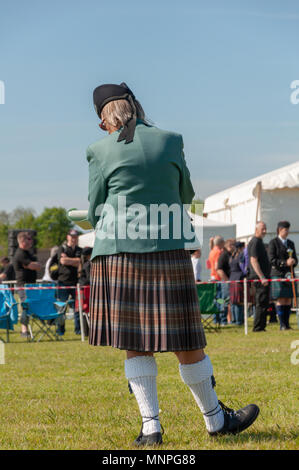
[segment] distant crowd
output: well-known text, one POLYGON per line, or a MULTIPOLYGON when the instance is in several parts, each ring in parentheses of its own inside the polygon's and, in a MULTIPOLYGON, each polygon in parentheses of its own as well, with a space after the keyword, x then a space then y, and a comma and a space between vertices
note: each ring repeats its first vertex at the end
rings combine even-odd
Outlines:
MULTIPOLYGON (((210 272, 210 281, 221 281, 216 286, 216 298, 219 313, 215 313, 214 318, 215 323, 223 326, 231 323, 241 326, 244 322, 244 283, 238 281, 249 280, 249 289, 248 301, 254 305, 254 319, 253 332, 266 331, 267 314, 270 314, 270 321, 277 322, 276 314, 279 320, 281 330, 291 329, 289 320, 293 298, 297 298, 297 283, 279 281, 275 280, 294 276, 294 269, 298 263, 295 245, 288 237, 291 224, 287 221, 280 221, 277 226, 277 235, 268 245, 264 244, 263 240, 267 232, 266 224, 261 221, 256 224, 255 234, 247 246, 242 242, 231 239, 224 240, 220 235, 210 238, 210 252, 206 264, 210 272), (237 281, 229 283, 223 281, 237 281), (272 282, 267 281, 271 278, 272 282)), ((76 334, 80 334, 79 306, 75 287, 77 283, 86 287, 90 285, 90 260, 92 249, 88 247, 83 249, 78 246, 78 232, 71 228, 66 237, 66 241, 59 247, 53 247, 45 268, 42 282, 54 282, 61 288, 56 291, 58 300, 65 301, 70 298, 74 308, 74 329, 76 334)), ((20 232, 17 237, 18 246, 11 263, 8 257, 2 257, 1 261, 2 269, 0 276, 0 282, 16 280, 16 289, 20 298, 21 302, 25 302, 26 296, 25 290, 17 290, 26 284, 36 283, 37 273, 43 268, 32 251, 33 240, 28 232, 20 232)), ((191 252, 191 258, 196 282, 201 282, 201 249, 191 252)), ((21 316, 21 336, 28 336, 28 327, 29 317, 24 307, 21 316)), ((89 305, 89 288, 83 290, 83 309, 88 313, 89 305)), ((65 319, 60 319, 56 326, 56 333, 62 336, 65 332, 65 319)))
MULTIPOLYGON (((275 279, 290 278, 294 277, 294 269, 298 263, 295 245, 288 237, 291 224, 287 221, 280 221, 277 226, 277 236, 266 245, 263 240, 267 232, 267 228, 265 222, 259 221, 256 225, 255 234, 246 247, 244 242, 239 242, 233 239, 224 240, 221 236, 216 236, 210 239, 210 252, 207 262, 207 267, 210 271, 210 280, 221 281, 217 286, 216 298, 220 299, 219 306, 219 312, 214 317, 214 322, 224 326, 229 322, 239 325, 244 324, 244 283, 240 282, 225 283, 222 281, 241 281, 245 279, 256 282, 249 282, 249 302, 255 305, 253 332, 266 331, 267 314, 270 314, 270 321, 276 322, 276 313, 279 320, 281 330, 291 329, 289 321, 293 297, 297 299, 297 282, 274 281, 275 279)), ((197 250, 191 254, 196 283, 201 281, 200 250, 197 250)))
MULTIPOLYGON (((80 326, 78 298, 76 300, 76 289, 75 287, 77 283, 85 287, 90 285, 90 260, 92 249, 88 247, 82 249, 78 245, 78 232, 71 228, 66 237, 66 241, 59 247, 53 247, 49 258, 46 264, 44 275, 42 279, 43 283, 54 282, 59 288, 57 291, 57 299, 64 302, 68 299, 72 300, 71 306, 74 308, 74 329, 76 334, 81 334, 80 326)), ((26 295, 25 291, 17 288, 37 282, 37 273, 41 271, 42 267, 37 258, 32 252, 33 240, 29 233, 24 231, 19 233, 17 237, 18 247, 14 255, 12 262, 6 257, 1 258, 1 263, 3 267, 3 271, 0 275, 0 282, 16 280, 16 292, 25 306, 26 295)), ((29 334, 28 330, 29 318, 25 307, 23 307, 20 320, 21 326, 21 336, 27 337, 29 334)), ((56 324, 56 335, 63 336, 65 332, 65 317, 60 317, 56 324)), ((89 305, 89 289, 83 289, 83 308, 88 311, 89 305)))

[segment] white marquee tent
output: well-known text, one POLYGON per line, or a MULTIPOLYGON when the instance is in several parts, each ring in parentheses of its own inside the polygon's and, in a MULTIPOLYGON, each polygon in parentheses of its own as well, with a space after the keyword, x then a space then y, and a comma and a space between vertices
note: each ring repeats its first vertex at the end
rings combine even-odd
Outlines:
POLYGON ((205 200, 204 211, 207 216, 219 222, 233 223, 236 224, 236 233, 237 239, 248 242, 254 233, 256 221, 261 220, 265 222, 267 226, 267 235, 265 238, 265 242, 276 236, 276 232, 277 222, 281 220, 288 220, 291 224, 290 237, 295 243, 297 251, 299 250, 299 160, 295 163, 281 168, 249 180, 243 183, 212 195, 205 200))
POLYGON ((232 223, 228 223, 216 221, 208 218, 193 214, 189 212, 193 225, 197 228, 196 232, 203 230, 202 231, 201 242, 202 246, 201 249, 202 253, 201 260, 202 272, 201 281, 207 281, 210 276, 210 271, 206 267, 206 261, 208 258, 210 249, 209 246, 209 242, 210 238, 219 235, 225 239, 232 238, 236 238, 236 225, 232 223))
MULTIPOLYGON (((202 271, 202 280, 208 280, 210 271, 206 269, 206 261, 208 257, 209 253, 209 239, 216 235, 221 235, 224 239, 236 237, 236 228, 235 224, 230 223, 220 222, 196 215, 189 212, 193 224, 196 228, 196 233, 199 233, 199 238, 201 242, 202 246, 202 255, 201 259, 202 271)), ((83 248, 84 247, 88 246, 92 247, 94 243, 95 237, 95 231, 90 231, 79 236, 79 246, 83 248)))

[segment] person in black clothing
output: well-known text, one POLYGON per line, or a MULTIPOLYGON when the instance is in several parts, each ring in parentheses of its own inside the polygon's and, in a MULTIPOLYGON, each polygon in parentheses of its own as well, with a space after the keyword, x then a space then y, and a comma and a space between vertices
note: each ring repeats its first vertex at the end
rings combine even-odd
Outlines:
POLYGON ((90 285, 90 272, 91 264, 90 260, 92 251, 92 248, 88 247, 84 247, 82 251, 82 268, 79 280, 79 285, 84 286, 90 285))
POLYGON ((263 240, 267 232, 266 224, 261 221, 256 224, 255 236, 250 241, 248 245, 249 267, 249 279, 257 279, 260 281, 255 283, 255 296, 256 306, 253 329, 254 332, 265 331, 267 313, 269 306, 269 299, 270 289, 268 280, 270 276, 270 264, 265 246, 263 240))
MULTIPOLYGON (((244 321, 244 284, 239 282, 232 282, 230 285, 230 297, 231 305, 232 323, 236 323, 238 326, 243 325, 244 321)), ((235 245, 235 249, 231 255, 229 262, 230 264, 230 275, 229 280, 234 281, 239 281, 244 279, 246 274, 245 269, 245 258, 244 253, 245 243, 237 242, 235 245)))
MULTIPOLYGON (((78 270, 80 263, 82 250, 78 245, 78 231, 71 229, 67 235, 67 241, 59 248, 58 253, 59 266, 58 275, 58 286, 75 286, 78 281, 78 270)), ((58 289, 58 293, 57 296, 60 301, 66 301, 71 297, 73 302, 72 302, 75 307, 76 292, 76 288, 71 289, 58 289)), ((65 319, 59 319, 56 331, 58 335, 62 336, 65 332, 65 319)), ((76 334, 80 334, 80 326, 79 313, 77 310, 74 314, 74 325, 76 334)))
MULTIPOLYGON (((287 238, 289 233, 290 225, 289 221, 282 221, 278 223, 277 230, 277 237, 271 240, 268 247, 268 253, 271 266, 271 278, 286 278, 298 263, 295 246, 293 242, 287 238)), ((280 330, 290 329, 289 319, 293 294, 293 289, 291 283, 287 282, 271 282, 271 298, 276 301, 276 310, 280 323, 280 330)))
POLYGON ((15 280, 15 273, 14 268, 12 262, 11 264, 8 257, 2 257, 1 259, 1 263, 4 269, 3 270, 0 275, 0 282, 7 281, 11 281, 15 280))
MULTIPOLYGON (((225 242, 223 251, 218 259, 217 266, 217 273, 222 281, 228 281, 230 274, 230 267, 229 260, 230 262, 230 257, 234 249, 235 243, 235 239, 229 239, 225 241, 225 242)), ((228 306, 230 298, 229 289, 229 284, 222 282, 221 285, 221 299, 225 302, 221 304, 220 317, 220 325, 227 325, 228 306)))
MULTIPOLYGON (((33 241, 30 235, 26 232, 20 232, 17 237, 18 245, 19 245, 13 257, 13 265, 17 282, 16 283, 17 287, 22 287, 26 284, 36 283, 37 273, 41 268, 41 264, 37 262, 37 258, 31 252, 33 241)), ((28 327, 29 319, 25 308, 23 308, 20 321, 21 323, 21 336, 28 336, 28 327)), ((22 303, 26 301, 26 295, 24 290, 18 290, 17 292, 22 303)))
MULTIPOLYGON (((82 249, 81 264, 81 270, 79 279, 79 283, 82 287, 81 292, 81 296, 83 315, 83 323, 84 335, 88 337, 89 331, 89 321, 86 320, 89 318, 89 311, 90 289, 90 276, 91 262, 90 260, 92 252, 92 247, 86 247, 82 249)), ((77 298, 76 305, 79 310, 79 303, 77 298)))

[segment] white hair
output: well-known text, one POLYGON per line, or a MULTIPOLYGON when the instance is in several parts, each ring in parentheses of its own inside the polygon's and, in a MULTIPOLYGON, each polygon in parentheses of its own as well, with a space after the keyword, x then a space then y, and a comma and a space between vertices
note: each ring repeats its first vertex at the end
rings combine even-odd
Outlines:
MULTIPOLYGON (((101 113, 101 118, 107 122, 110 125, 118 128, 125 125, 128 120, 132 117, 133 113, 132 107, 128 100, 124 99, 114 100, 107 103, 104 107, 101 113)), ((144 110, 139 102, 136 99, 134 102, 136 109, 136 114, 138 119, 148 122, 145 116, 144 110)))
POLYGON ((224 241, 223 237, 222 237, 218 235, 216 237, 215 235, 214 241, 214 245, 218 246, 224 243, 224 241))

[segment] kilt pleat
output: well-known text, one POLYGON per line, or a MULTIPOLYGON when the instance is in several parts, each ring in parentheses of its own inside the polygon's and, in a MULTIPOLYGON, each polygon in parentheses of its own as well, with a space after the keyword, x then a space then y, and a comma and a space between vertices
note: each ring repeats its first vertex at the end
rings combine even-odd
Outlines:
POLYGON ((200 315, 199 303, 190 254, 182 249, 146 253, 121 253, 110 255, 101 255, 93 259, 91 269, 90 322, 89 342, 91 345, 110 346, 122 349, 144 352, 183 351, 199 349, 206 347, 206 341, 200 315))
MULTIPOLYGON (((275 281, 275 279, 280 279, 277 277, 272 277, 273 281, 271 283, 270 288, 270 297, 272 300, 276 300, 279 298, 293 298, 293 283, 291 282, 279 281, 275 281)), ((295 294, 297 298, 297 288, 296 283, 294 283, 295 287, 295 294)), ((280 277, 283 278, 283 276, 280 277)))

